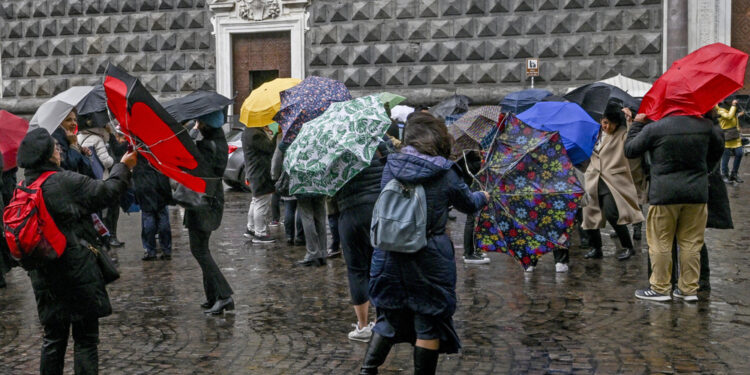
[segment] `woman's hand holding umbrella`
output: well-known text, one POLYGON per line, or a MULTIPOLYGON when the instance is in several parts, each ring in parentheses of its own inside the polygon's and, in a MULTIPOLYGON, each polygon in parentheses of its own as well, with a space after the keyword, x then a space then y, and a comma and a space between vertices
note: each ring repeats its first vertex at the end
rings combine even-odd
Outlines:
POLYGON ((124 154, 120 161, 121 163, 125 164, 128 168, 128 169, 132 171, 136 165, 137 163, 137 156, 138 152, 135 150, 128 152, 124 154))

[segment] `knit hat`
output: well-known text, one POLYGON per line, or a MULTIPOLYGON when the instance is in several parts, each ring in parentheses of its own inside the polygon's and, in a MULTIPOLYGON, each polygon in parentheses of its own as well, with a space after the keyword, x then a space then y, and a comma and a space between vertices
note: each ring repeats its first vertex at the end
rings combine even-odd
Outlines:
POLYGON ((29 131, 21 142, 17 154, 17 163, 20 168, 35 168, 40 166, 49 160, 53 154, 55 146, 55 142, 46 129, 40 128, 29 131))

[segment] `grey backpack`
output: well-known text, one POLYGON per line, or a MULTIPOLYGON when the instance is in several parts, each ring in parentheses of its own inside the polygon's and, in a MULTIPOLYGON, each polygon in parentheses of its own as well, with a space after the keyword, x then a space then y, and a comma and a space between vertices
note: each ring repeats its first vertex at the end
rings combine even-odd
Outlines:
POLYGON ((388 183, 380 194, 373 210, 370 235, 372 246, 383 250, 404 253, 414 253, 427 246, 427 235, 426 224, 427 208, 425 191, 421 185, 406 185, 394 179, 388 183))

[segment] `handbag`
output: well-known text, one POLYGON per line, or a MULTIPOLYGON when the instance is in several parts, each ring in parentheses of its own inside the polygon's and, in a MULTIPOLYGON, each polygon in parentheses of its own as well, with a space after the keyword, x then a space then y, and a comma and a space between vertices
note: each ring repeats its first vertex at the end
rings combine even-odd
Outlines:
POLYGON ((87 242, 82 240, 81 242, 95 255, 96 259, 96 263, 100 270, 105 284, 111 283, 120 278, 120 274, 111 258, 106 254, 87 242))
POLYGON ((282 196, 289 196, 290 182, 290 178, 289 174, 284 170, 275 184, 276 191, 282 196))
POLYGON ((205 194, 198 193, 188 188, 181 184, 179 184, 175 190, 172 195, 173 200, 179 205, 185 208, 196 209, 209 208, 209 205, 206 199, 204 199, 205 194))
POLYGON ((728 129, 723 129, 724 136, 724 140, 726 141, 730 141, 738 139, 741 137, 739 130, 740 129, 736 126, 728 129))

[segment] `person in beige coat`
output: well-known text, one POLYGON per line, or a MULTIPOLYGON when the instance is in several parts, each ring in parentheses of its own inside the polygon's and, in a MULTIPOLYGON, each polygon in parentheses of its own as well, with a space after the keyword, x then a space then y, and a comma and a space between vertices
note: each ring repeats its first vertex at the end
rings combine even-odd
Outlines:
POLYGON ((614 229, 624 250, 617 258, 625 261, 635 254, 630 234, 626 225, 643 222, 644 218, 639 208, 638 201, 638 195, 633 180, 628 160, 624 154, 624 144, 627 134, 625 119, 621 106, 615 103, 609 103, 601 120, 601 131, 585 173, 585 190, 590 198, 583 210, 583 228, 587 232, 592 249, 583 257, 588 258, 602 258, 602 243, 600 231, 608 221, 614 229))

